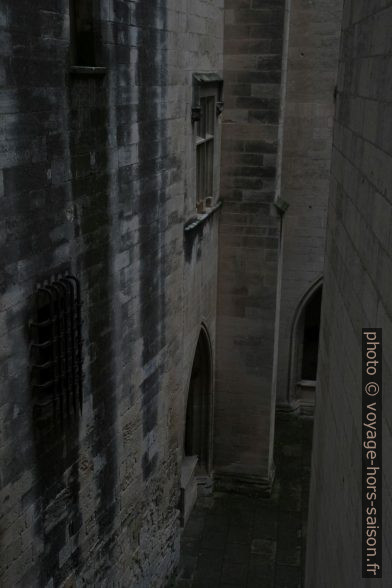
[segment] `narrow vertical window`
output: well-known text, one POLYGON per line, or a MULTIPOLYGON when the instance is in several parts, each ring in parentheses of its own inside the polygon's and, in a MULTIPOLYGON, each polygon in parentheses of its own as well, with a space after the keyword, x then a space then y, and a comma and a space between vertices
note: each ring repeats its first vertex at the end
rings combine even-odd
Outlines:
POLYGON ((197 209, 200 210, 207 206, 211 205, 213 192, 214 145, 215 129, 215 96, 211 95, 200 98, 200 119, 197 125, 196 154, 197 166, 197 179, 196 202, 197 209))
POLYGON ((213 204, 217 184, 214 172, 218 166, 219 158, 219 133, 218 118, 223 109, 222 94, 223 81, 216 74, 194 74, 194 102, 192 110, 192 120, 197 123, 195 131, 196 141, 196 184, 195 188, 196 196, 196 208, 198 212, 202 212, 213 204))
POLYGON ((80 66, 96 66, 96 42, 94 26, 94 0, 71 0, 70 8, 71 28, 71 43, 72 59, 73 65, 80 66))

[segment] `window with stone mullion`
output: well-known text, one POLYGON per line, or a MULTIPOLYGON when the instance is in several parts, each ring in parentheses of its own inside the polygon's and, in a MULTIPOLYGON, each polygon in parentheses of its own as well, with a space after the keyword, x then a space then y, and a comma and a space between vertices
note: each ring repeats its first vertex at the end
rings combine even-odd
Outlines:
POLYGON ((201 114, 197 129, 197 140, 196 144, 197 152, 197 203, 201 203, 207 198, 212 197, 213 185, 213 169, 214 147, 214 126, 215 122, 214 118, 215 102, 214 96, 207 96, 200 99, 201 114))

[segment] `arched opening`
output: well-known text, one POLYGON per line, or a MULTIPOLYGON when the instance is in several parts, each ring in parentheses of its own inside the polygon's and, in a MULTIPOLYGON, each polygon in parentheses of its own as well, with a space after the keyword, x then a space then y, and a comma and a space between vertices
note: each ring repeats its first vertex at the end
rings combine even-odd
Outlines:
POLYGON ((309 300, 304 309, 304 311, 302 345, 301 378, 303 380, 315 381, 317 376, 317 364, 319 340, 322 289, 320 286, 309 300))
POLYGON ((212 380, 211 351, 210 344, 206 330, 202 327, 198 340, 194 357, 189 384, 188 397, 186 410, 183 455, 182 471, 181 476, 183 525, 185 523, 196 500, 198 491, 210 487, 212 404, 211 384, 212 380))
POLYGON ((319 341, 322 292, 322 283, 320 279, 310 290, 303 299, 297 311, 293 326, 292 339, 291 366, 290 373, 289 392, 291 404, 298 406, 302 414, 312 415, 314 411, 316 382, 317 376, 317 365, 319 341))
POLYGON ((184 441, 184 456, 197 456, 197 473, 202 475, 209 473, 210 417, 210 404, 211 368, 209 343, 206 334, 203 329, 200 334, 196 349, 189 386, 184 441))

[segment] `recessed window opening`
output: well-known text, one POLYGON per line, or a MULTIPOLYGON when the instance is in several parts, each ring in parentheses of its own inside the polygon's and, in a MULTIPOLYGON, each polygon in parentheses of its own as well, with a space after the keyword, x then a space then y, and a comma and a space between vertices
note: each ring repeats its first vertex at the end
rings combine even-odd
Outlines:
POLYGON ((197 168, 196 193, 197 206, 202 208, 203 204, 211 205, 213 193, 214 144, 216 111, 216 101, 215 96, 211 95, 200 98, 200 119, 197 123, 197 133, 196 146, 197 168))
POLYGON ((197 212, 202 213, 208 208, 213 207, 213 202, 219 191, 219 159, 221 131, 219 121, 224 106, 223 97, 223 79, 218 75, 213 73, 193 74, 193 84, 192 123, 196 123, 194 128, 195 150, 195 196, 197 212))
POLYGON ((317 363, 319 343, 321 303, 322 290, 320 287, 309 301, 305 308, 304 319, 303 344, 302 351, 302 356, 301 379, 315 381, 317 377, 317 363))
POLYGON ((71 22, 71 41, 72 61, 75 66, 93 67, 97 65, 96 60, 96 39, 94 21, 94 0, 71 0, 70 10, 71 22))
POLYGON ((71 275, 57 275, 56 278, 38 286, 35 295, 35 309, 29 324, 31 337, 30 354, 31 380, 35 417, 44 421, 49 417, 62 420, 66 414, 69 417, 78 413, 82 408, 82 393, 83 383, 82 360, 81 311, 80 286, 78 279, 71 275))

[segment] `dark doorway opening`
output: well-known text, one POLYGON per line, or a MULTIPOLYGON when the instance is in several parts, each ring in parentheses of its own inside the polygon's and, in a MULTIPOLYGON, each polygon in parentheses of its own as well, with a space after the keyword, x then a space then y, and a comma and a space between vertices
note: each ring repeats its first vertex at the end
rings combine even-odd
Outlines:
POLYGON ((203 329, 200 334, 196 349, 191 375, 189 387, 186 417, 184 445, 184 452, 185 456, 197 456, 197 466, 196 470, 198 474, 204 474, 208 473, 210 468, 209 459, 210 453, 209 449, 210 443, 210 416, 211 408, 210 404, 211 370, 210 353, 209 342, 203 329))
POLYGON ((302 414, 312 416, 314 412, 317 373, 322 295, 322 284, 321 280, 310 289, 302 300, 297 310, 293 325, 292 338, 290 375, 289 386, 289 401, 292 406, 299 409, 302 414))
POLYGON ((185 524, 196 501, 198 494, 209 494, 212 489, 212 481, 210 476, 211 468, 211 437, 212 415, 212 383, 211 349, 208 335, 203 327, 198 338, 189 385, 185 424, 182 469, 181 473, 182 523, 185 524))

